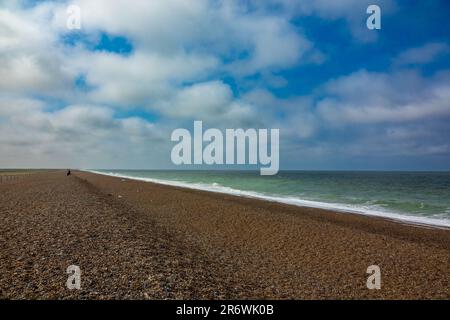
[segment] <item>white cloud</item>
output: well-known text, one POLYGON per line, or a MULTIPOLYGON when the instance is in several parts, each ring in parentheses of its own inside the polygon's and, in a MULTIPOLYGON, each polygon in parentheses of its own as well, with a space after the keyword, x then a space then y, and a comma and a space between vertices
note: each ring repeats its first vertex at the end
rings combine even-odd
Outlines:
POLYGON ((317 116, 313 111, 313 102, 311 97, 305 96, 294 97, 282 99, 275 97, 270 91, 258 89, 260 90, 254 90, 246 94, 242 99, 247 103, 258 106, 257 113, 259 116, 266 120, 266 125, 270 125, 276 128, 281 128, 283 137, 287 139, 292 139, 298 142, 306 140, 313 137, 317 133, 320 128, 319 120, 317 116), (281 115, 278 119, 274 119, 273 115, 277 113, 281 115))
POLYGON ((169 135, 166 129, 161 126, 157 127, 153 124, 145 120, 131 117, 122 119, 116 118, 113 110, 105 107, 90 105, 73 105, 54 112, 46 111, 42 103, 38 101, 11 98, 6 100, 0 100, 0 124, 0 150, 2 167, 82 167, 91 166, 95 167, 120 166, 128 167, 139 166, 162 166, 165 162, 161 153, 155 154, 151 151, 156 149, 163 150, 167 147, 164 142, 169 135))
MULTIPOLYGON (((324 57, 305 36, 290 23, 288 16, 248 11, 246 5, 239 2, 214 2, 201 0, 191 4, 181 0, 157 1, 140 1, 130 5, 129 1, 117 0, 113 5, 107 0, 90 1, 80 0, 71 3, 81 6, 83 34, 91 35, 101 31, 127 37, 132 42, 134 50, 131 54, 126 56, 105 52, 92 52, 80 46, 64 51, 66 59, 61 62, 62 69, 69 70, 71 74, 83 74, 88 85, 91 89, 85 97, 89 103, 112 105, 125 108, 141 106, 151 109, 160 109, 164 104, 164 114, 177 116, 178 112, 168 110, 175 97, 179 97, 177 103, 186 92, 197 84, 228 74, 233 77, 244 77, 256 74, 260 74, 274 86, 283 86, 286 80, 271 73, 301 63, 320 63, 324 57)), ((60 2, 51 6, 47 5, 33 10, 41 12, 40 16, 50 15, 50 31, 59 34, 69 34, 65 26, 67 16, 66 3, 60 2)), ((238 100, 227 102, 234 109, 229 113, 245 115, 239 108, 240 104, 238 100)), ((209 113, 214 113, 216 102, 209 113)), ((196 110, 187 106, 184 110, 196 110)), ((189 116, 185 111, 179 115, 189 116)), ((242 109, 249 110, 248 106, 242 109)), ((178 110, 175 104, 174 110, 178 110)))
POLYGON ((317 16, 323 19, 332 20, 344 20, 347 24, 352 35, 357 40, 365 42, 370 42, 377 39, 377 32, 367 29, 366 24, 367 15, 366 10, 369 5, 378 5, 381 9, 383 22, 383 16, 391 14, 396 11, 396 1, 394 0, 305 0, 300 1, 296 0, 277 0, 263 1, 253 0, 252 2, 256 7, 264 9, 266 11, 273 10, 274 6, 280 8, 284 13, 293 17, 310 16, 317 16))
MULTIPOLYGON (((141 1, 131 4, 125 0, 116 0, 113 5, 107 0, 90 1, 82 0, 73 2, 81 7, 83 30, 90 32, 101 30, 113 34, 123 35, 131 39, 137 50, 155 55, 163 55, 168 58, 182 54, 187 55, 199 55, 204 57, 206 53, 232 61, 232 66, 224 69, 243 75, 252 74, 265 69, 276 68, 284 68, 301 62, 305 54, 311 54, 314 58, 321 55, 313 48, 313 44, 297 31, 285 15, 264 14, 249 12, 243 2, 215 2, 203 0, 188 2, 181 0, 141 1)), ((63 32, 66 18, 65 5, 59 5, 51 25, 63 32)))
POLYGON ((92 100, 98 103, 108 103, 126 107, 140 105, 149 105, 156 100, 166 99, 176 93, 177 85, 185 81, 194 81, 202 78, 217 65, 217 61, 212 57, 179 54, 171 57, 149 53, 137 52, 129 56, 123 56, 111 53, 101 52, 84 52, 76 56, 72 60, 85 75, 87 83, 95 88, 89 95, 92 100))
POLYGON ((398 66, 425 64, 429 63, 433 61, 440 55, 446 54, 450 53, 450 46, 444 43, 435 42, 431 43, 428 43, 422 46, 408 49, 397 56, 394 60, 394 64, 398 66))
MULTIPOLYGON (((242 76, 258 73, 270 74, 270 70, 279 70, 300 63, 317 62, 316 57, 321 55, 314 47, 289 21, 287 17, 280 15, 252 13, 242 3, 199 1, 192 3, 178 0, 162 1, 141 1, 131 4, 127 1, 117 0, 113 5, 107 0, 91 1, 80 0, 69 3, 81 6, 82 32, 89 37, 100 31, 126 36, 133 44, 134 52, 127 57, 101 52, 91 52, 79 46, 70 49, 58 44, 60 35, 70 35, 71 30, 66 30, 67 2, 44 2, 27 9, 11 6, 15 9, 0 9, 3 32, 0 36, 2 63, 0 67, 3 75, 0 86, 9 92, 13 91, 55 95, 73 88, 73 83, 77 75, 84 74, 89 85, 94 88, 90 97, 94 103, 110 103, 116 105, 129 105, 163 99, 174 94, 180 83, 204 81, 206 76, 210 77, 224 72, 242 76)), ((281 79, 274 79, 275 86, 281 79)))
POLYGON ((238 75, 246 75, 269 70, 277 70, 285 68, 301 63, 315 63, 321 61, 314 58, 321 54, 315 49, 313 43, 308 40, 285 19, 281 17, 261 16, 245 16, 231 15, 226 17, 228 22, 233 27, 235 36, 233 39, 239 40, 233 46, 241 46, 244 52, 249 52, 248 58, 238 59, 225 68, 238 75))
POLYGON ((423 78, 414 71, 400 71, 392 74, 382 73, 371 73, 363 70, 329 82, 324 88, 327 97, 318 102, 317 107, 322 117, 332 124, 342 125, 359 123, 361 124, 403 122, 414 121, 432 118, 437 118, 450 115, 450 107, 448 103, 450 95, 450 78, 448 73, 439 74, 430 79, 423 78))
POLYGON ((233 100, 233 95, 230 88, 222 82, 218 81, 210 81, 212 82, 200 83, 179 90, 174 97, 159 104, 158 108, 162 113, 175 118, 195 117, 206 118, 217 117, 227 112, 229 106, 233 100))
MULTIPOLYGON (((94 38, 99 31, 125 36, 132 42, 134 50, 128 55, 91 51, 81 45, 69 48, 60 43, 60 35, 71 35, 65 27, 67 16, 65 2, 41 3, 33 7, 23 8, 16 4, 0 9, 1 18, 0 41, 1 72, 0 87, 4 92, 0 97, 0 151, 4 156, 1 160, 1 166, 97 166, 117 166, 123 163, 131 167, 133 162, 147 168, 144 158, 156 163, 167 163, 167 159, 161 159, 165 153, 152 154, 151 150, 167 148, 167 127, 156 125, 137 117, 118 119, 113 108, 146 108, 158 111, 167 119, 175 119, 170 126, 178 126, 176 120, 205 117, 208 126, 250 126, 268 121, 268 116, 255 117, 255 106, 236 98, 229 86, 220 81, 209 79, 225 73, 242 76, 258 73, 270 75, 272 69, 276 70, 296 64, 306 52, 313 50, 313 45, 292 26, 283 16, 248 14, 240 5, 202 1, 188 4, 183 1, 165 1, 137 2, 135 6, 126 1, 116 1, 113 6, 107 1, 74 1, 82 8, 82 33, 94 38), (56 110, 49 109, 45 102, 55 98, 68 101, 67 106, 56 110), (89 89, 85 91, 74 89, 74 81, 81 74, 84 78, 89 89), (36 94, 43 96, 42 101, 29 98, 36 94)), ((272 76, 275 82, 283 81, 272 76)))
MULTIPOLYGON (((69 3, 81 5, 82 13, 82 32, 76 34, 95 40, 101 32, 125 37, 132 43, 133 51, 125 56, 104 51, 92 51, 80 44, 73 47, 65 46, 60 42, 60 36, 72 36, 66 25, 68 1, 40 2, 34 7, 24 8, 16 1, 10 1, 0 9, 0 137, 0 166, 158 167, 169 163, 169 133, 172 129, 190 124, 193 119, 203 120, 206 127, 280 127, 284 147, 295 152, 307 152, 312 160, 339 152, 343 154, 361 154, 373 152, 440 154, 448 153, 448 143, 436 135, 426 136, 435 121, 450 116, 450 73, 442 72, 428 79, 413 71, 395 70, 390 73, 379 73, 362 70, 330 81, 310 96, 278 98, 265 88, 284 87, 287 81, 279 71, 303 64, 320 64, 326 58, 292 21, 309 14, 333 21, 342 20, 347 23, 354 38, 363 41, 373 41, 377 32, 368 31, 365 26, 367 0, 306 1, 274 0, 269 2, 157 0, 153 1, 99 0, 94 1, 80 0, 69 3), (118 118, 118 114, 126 114, 130 109, 147 110, 158 113, 158 124, 135 116, 118 118), (362 138, 342 143, 334 140, 334 133, 341 133, 350 128, 358 131, 362 138), (82 74, 88 87, 85 91, 74 88, 74 81, 82 74), (314 144, 314 137, 322 132, 329 135, 314 144), (425 119, 431 124, 419 128, 418 123, 425 119), (49 101, 58 105, 58 110, 48 108, 49 101), (232 77, 232 82, 218 80, 232 77), (42 100, 34 99, 37 93, 42 100)), ((446 45, 433 43, 406 51, 397 57, 396 67, 427 63, 449 50, 446 45)), ((381 5, 383 17, 395 9, 394 0, 374 1, 381 5)))
POLYGON ((54 34, 45 29, 39 22, 35 12, 13 12, 7 9, 0 9, 0 89, 9 93, 50 93, 53 95, 58 95, 62 91, 70 88, 72 75, 68 70, 64 68, 63 56, 56 46, 54 34))
POLYGON ((231 88, 226 84, 220 81, 208 81, 210 82, 198 83, 193 85, 179 90, 172 98, 159 103, 154 107, 162 113, 172 119, 189 120, 203 120, 206 126, 223 128, 236 127, 254 127, 269 122, 267 116, 258 111, 254 105, 245 101, 234 98, 231 88))
POLYGON ((6 97, 0 96, 0 117, 6 117, 19 116, 23 114, 30 113, 42 110, 45 107, 42 101, 26 98, 18 98, 6 97))

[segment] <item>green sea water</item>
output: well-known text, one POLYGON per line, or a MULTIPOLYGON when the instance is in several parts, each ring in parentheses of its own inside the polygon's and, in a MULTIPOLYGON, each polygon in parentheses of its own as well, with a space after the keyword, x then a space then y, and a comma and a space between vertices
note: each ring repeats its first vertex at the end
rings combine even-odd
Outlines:
POLYGON ((446 226, 450 226, 450 172, 373 172, 339 171, 280 171, 276 176, 261 176, 258 171, 165 171, 143 170, 95 170, 106 174, 205 190, 228 193, 243 196, 260 198, 302 206, 308 206, 373 215, 389 217, 413 222, 446 226))

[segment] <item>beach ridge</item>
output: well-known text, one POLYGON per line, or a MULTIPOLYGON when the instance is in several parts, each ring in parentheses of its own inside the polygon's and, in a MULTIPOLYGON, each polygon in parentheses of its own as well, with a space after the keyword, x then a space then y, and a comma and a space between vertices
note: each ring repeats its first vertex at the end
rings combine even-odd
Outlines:
POLYGON ((0 185, 2 250, 0 254, 0 286, 2 298, 148 299, 258 299, 354 299, 421 299, 426 298, 449 299, 450 234, 448 230, 406 225, 384 219, 299 207, 229 195, 168 186, 77 171, 67 178, 63 171, 29 174, 23 179, 0 185), (81 290, 68 290, 65 286, 67 278, 66 267, 73 264, 80 266, 83 275, 81 290), (381 266, 382 286, 379 291, 366 288, 367 268, 372 265, 381 266))

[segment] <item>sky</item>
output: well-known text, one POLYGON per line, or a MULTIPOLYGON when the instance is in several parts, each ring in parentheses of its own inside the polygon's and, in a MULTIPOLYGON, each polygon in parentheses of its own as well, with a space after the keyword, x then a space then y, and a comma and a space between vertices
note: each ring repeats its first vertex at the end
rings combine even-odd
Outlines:
POLYGON ((0 168, 90 168, 157 169, 176 168, 169 157, 175 142, 170 141, 171 132, 178 128, 192 129, 194 120, 202 120, 204 128, 278 128, 280 132, 280 169, 322 170, 450 170, 450 30, 448 23, 449 1, 353 0, 242 0, 238 1, 134 0, 58 1, 0 0, 0 168), (366 7, 376 3, 381 9, 381 30, 368 30, 366 7), (69 29, 67 7, 74 4, 81 9, 81 29, 69 29))

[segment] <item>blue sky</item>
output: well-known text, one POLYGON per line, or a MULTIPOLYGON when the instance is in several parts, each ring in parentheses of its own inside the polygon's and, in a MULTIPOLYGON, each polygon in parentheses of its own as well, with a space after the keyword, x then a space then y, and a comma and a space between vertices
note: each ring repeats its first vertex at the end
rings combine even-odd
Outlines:
POLYGON ((447 22, 450 5, 447 1, 354 0, 318 1, 269 0, 265 1, 124 1, 27 1, 7 0, 0 8, 0 27, 9 32, 0 33, 0 89, 0 135, 1 167, 172 168, 170 132, 179 127, 192 128, 193 120, 202 120, 206 127, 229 128, 280 128, 280 157, 282 169, 326 170, 450 170, 450 33, 447 22), (381 7, 382 30, 368 30, 366 8, 371 3, 381 7), (81 30, 67 30, 67 7, 74 4, 81 8, 81 30))

